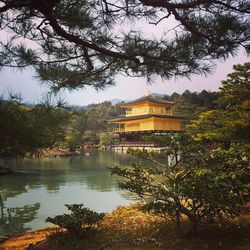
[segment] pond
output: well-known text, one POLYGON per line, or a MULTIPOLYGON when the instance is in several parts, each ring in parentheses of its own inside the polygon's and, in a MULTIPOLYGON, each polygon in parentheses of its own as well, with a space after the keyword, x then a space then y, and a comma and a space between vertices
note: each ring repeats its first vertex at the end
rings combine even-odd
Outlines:
POLYGON ((124 191, 119 190, 118 185, 118 178, 110 175, 110 171, 106 168, 118 163, 124 166, 129 165, 132 160, 130 156, 128 155, 111 152, 105 152, 91 151, 89 155, 78 156, 65 158, 28 159, 20 161, 13 173, 6 175, 0 175, 0 236, 5 235, 16 234, 45 227, 50 225, 44 221, 48 216, 52 216, 68 212, 64 204, 82 203, 86 206, 98 212, 109 212, 119 205, 126 205, 135 201, 136 197, 124 191))

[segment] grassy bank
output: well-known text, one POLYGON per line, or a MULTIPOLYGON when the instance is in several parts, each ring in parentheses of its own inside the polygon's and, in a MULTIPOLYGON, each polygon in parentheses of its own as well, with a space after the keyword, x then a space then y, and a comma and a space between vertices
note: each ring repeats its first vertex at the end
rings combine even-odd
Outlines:
POLYGON ((29 247, 29 249, 43 250, 90 249, 128 250, 133 249, 143 250, 156 249, 154 250, 163 249, 175 250, 180 249, 212 249, 245 250, 250 249, 250 219, 248 213, 243 214, 239 221, 235 222, 225 222, 221 224, 207 225, 201 225, 196 234, 188 235, 184 233, 187 225, 183 224, 183 233, 177 233, 173 224, 166 218, 148 214, 140 211, 136 205, 126 207, 119 207, 111 213, 106 215, 102 221, 91 231, 84 235, 81 240, 73 238, 65 231, 55 228, 49 228, 32 232, 26 233, 22 235, 11 238, 0 244, 0 249, 6 250, 13 249, 25 249, 29 247))

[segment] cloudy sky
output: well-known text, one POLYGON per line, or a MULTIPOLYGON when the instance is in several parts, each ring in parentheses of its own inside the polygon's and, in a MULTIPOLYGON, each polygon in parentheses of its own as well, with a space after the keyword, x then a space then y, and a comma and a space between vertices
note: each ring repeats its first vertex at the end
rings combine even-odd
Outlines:
MULTIPOLYGON (((170 94, 174 92, 181 93, 187 89, 191 91, 200 91, 204 89, 212 91, 216 91, 221 85, 221 80, 225 80, 228 73, 231 73, 233 64, 244 63, 250 59, 241 51, 238 56, 234 58, 231 58, 224 62, 218 62, 217 67, 214 71, 213 74, 206 77, 202 76, 193 76, 190 80, 185 78, 177 80, 173 79, 164 82, 157 78, 152 85, 148 85, 145 78, 134 78, 119 76, 116 79, 116 85, 108 88, 102 91, 97 92, 92 88, 89 87, 84 89, 78 90, 71 92, 65 91, 61 94, 69 104, 80 105, 87 105, 92 103, 96 103, 117 98, 124 100, 131 100, 143 96, 149 91, 157 93, 170 94)), ((22 72, 6 69, 0 72, 0 93, 12 91, 21 93, 25 101, 31 103, 38 102, 49 91, 48 87, 39 83, 37 79, 34 78, 34 73, 30 70, 26 70, 22 72)))

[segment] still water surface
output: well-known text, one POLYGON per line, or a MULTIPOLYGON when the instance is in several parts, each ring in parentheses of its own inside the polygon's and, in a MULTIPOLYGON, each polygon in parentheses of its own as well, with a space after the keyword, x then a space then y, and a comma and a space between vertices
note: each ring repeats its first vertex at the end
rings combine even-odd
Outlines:
POLYGON ((35 230, 50 225, 44 221, 48 216, 52 216, 63 213, 68 211, 63 204, 83 203, 88 207, 98 212, 109 212, 117 206, 129 204, 137 199, 132 195, 118 189, 118 179, 111 175, 107 168, 117 163, 125 166, 129 164, 132 160, 130 156, 111 152, 91 152, 89 156, 81 156, 65 158, 34 159, 21 161, 13 174, 0 176, 0 236, 4 235, 20 233, 30 230, 35 230))

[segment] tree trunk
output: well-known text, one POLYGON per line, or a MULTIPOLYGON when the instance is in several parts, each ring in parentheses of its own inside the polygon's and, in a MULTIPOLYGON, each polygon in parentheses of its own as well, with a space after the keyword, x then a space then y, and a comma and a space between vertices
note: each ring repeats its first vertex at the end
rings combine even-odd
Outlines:
POLYGON ((180 212, 178 211, 176 211, 176 227, 177 231, 180 231, 180 212))
POLYGON ((187 232, 185 233, 189 234, 192 234, 196 232, 198 224, 198 220, 195 218, 189 218, 190 222, 189 227, 188 225, 187 232))

